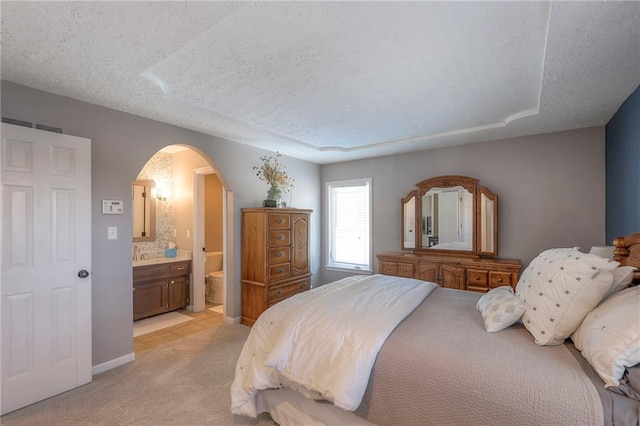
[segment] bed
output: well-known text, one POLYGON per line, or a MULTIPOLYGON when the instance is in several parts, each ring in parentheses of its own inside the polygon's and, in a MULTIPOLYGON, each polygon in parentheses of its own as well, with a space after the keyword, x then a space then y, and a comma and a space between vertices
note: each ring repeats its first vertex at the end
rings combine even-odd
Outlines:
POLYGON ((640 286, 629 285, 640 281, 640 272, 633 269, 640 265, 640 232, 615 240, 615 262, 568 248, 543 251, 524 271, 515 293, 503 287, 488 295, 444 288, 418 280, 386 276, 350 277, 287 299, 266 311, 255 324, 239 358, 232 390, 232 413, 251 416, 267 411, 278 424, 376 424, 380 425, 471 424, 513 425, 522 424, 637 425, 640 403, 640 351, 640 286), (572 301, 565 315, 551 319, 546 309, 555 310, 567 300, 572 301), (491 309, 508 301, 518 306, 514 314, 491 309), (492 330, 496 317, 506 324, 515 316, 517 322, 492 330), (596 344, 600 341, 607 342, 604 350, 596 344))

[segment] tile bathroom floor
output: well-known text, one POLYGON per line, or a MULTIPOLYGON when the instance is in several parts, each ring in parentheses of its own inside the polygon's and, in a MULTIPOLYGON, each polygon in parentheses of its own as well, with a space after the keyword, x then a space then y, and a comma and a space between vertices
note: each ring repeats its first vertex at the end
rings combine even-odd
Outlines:
POLYGON ((141 335, 133 338, 134 353, 140 353, 146 350, 157 347, 201 331, 219 326, 223 323, 223 315, 208 309, 217 305, 206 303, 204 312, 192 312, 185 310, 178 310, 177 312, 194 318, 194 320, 175 325, 159 330, 141 335))

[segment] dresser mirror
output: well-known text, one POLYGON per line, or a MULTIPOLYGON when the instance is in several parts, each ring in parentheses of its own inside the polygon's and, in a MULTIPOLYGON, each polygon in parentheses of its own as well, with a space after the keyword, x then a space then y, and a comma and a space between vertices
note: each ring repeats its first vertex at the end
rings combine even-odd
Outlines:
POLYGON ((479 187, 477 179, 463 176, 442 176, 425 180, 416 185, 418 189, 410 192, 401 202, 402 216, 402 249, 430 252, 455 253, 485 256, 497 256, 497 196, 485 187, 479 187))
POLYGON ((156 201, 152 194, 152 190, 155 185, 153 180, 137 180, 132 182, 132 201, 133 223, 133 242, 148 242, 155 241, 156 237, 156 201))

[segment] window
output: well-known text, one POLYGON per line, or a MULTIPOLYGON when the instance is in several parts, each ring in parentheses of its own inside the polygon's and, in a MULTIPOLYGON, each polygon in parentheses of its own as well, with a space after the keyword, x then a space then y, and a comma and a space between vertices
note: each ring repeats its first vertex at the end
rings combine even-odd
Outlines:
POLYGON ((345 181, 327 182, 326 189, 327 227, 328 231, 327 242, 327 269, 347 269, 352 272, 359 270, 363 272, 371 272, 371 178, 345 181))

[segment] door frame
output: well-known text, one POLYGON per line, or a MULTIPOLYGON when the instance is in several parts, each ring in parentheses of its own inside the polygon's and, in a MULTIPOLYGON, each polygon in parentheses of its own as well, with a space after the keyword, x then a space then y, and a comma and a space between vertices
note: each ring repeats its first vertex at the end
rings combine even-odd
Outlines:
MULTIPOLYGON (((203 252, 205 227, 204 218, 204 183, 205 175, 216 173, 212 166, 198 168, 193 170, 193 214, 194 234, 192 252, 192 272, 193 276, 191 288, 191 303, 188 309, 198 312, 205 309, 205 278, 204 267, 205 253, 203 252)), ((228 310, 227 305, 228 283, 233 282, 233 272, 232 268, 233 262, 232 245, 229 241, 229 237, 233 235, 233 222, 229 217, 233 207, 233 193, 222 184, 223 224, 223 268, 224 272, 223 283, 223 315, 225 323, 234 323, 232 318, 227 317, 228 310)))

